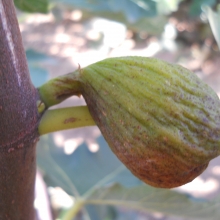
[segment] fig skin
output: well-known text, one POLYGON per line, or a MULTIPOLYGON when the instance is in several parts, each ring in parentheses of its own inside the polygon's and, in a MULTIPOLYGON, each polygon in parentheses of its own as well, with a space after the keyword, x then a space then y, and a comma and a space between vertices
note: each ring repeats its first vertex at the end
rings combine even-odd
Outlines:
POLYGON ((205 170, 208 165, 209 161, 219 155, 220 149, 220 102, 218 97, 213 90, 198 78, 195 74, 184 68, 178 65, 168 63, 154 58, 134 57, 122 57, 120 58, 110 58, 91 65, 79 71, 80 75, 79 79, 82 85, 82 94, 85 99, 91 114, 113 152, 126 166, 133 174, 146 183, 155 187, 166 188, 178 187, 191 181, 205 170))

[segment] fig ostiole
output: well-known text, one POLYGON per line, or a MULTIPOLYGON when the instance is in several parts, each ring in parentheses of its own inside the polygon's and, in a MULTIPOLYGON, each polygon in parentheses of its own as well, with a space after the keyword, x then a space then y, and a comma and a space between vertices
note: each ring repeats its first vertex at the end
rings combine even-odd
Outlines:
POLYGON ((132 173, 146 183, 156 187, 167 188, 173 188, 187 183, 191 181, 205 170, 210 160, 218 156, 220 151, 220 102, 218 97, 212 89, 198 78, 195 74, 184 68, 178 65, 168 63, 154 58, 138 57, 122 57, 107 59, 78 70, 73 74, 77 82, 77 95, 80 92, 84 97, 90 112, 94 120, 114 153, 125 165, 132 173))

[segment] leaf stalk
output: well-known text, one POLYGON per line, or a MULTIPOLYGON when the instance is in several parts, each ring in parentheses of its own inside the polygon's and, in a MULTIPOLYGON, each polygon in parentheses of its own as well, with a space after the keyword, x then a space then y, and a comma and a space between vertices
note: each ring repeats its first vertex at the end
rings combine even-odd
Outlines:
POLYGON ((79 106, 75 107, 71 107, 58 109, 51 110, 47 110, 42 117, 38 128, 39 134, 42 135, 53 132, 70 129, 88 126, 92 126, 96 125, 89 111, 87 106, 79 106))

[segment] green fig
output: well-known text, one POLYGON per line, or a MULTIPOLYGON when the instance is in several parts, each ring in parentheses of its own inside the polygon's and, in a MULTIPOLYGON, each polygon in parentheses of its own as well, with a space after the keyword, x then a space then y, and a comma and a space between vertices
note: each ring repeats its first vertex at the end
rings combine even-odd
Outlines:
POLYGON ((208 165, 209 161, 219 155, 220 149, 220 102, 218 97, 213 90, 198 78, 195 74, 184 68, 178 65, 174 65, 154 58, 134 57, 122 57, 120 58, 112 58, 101 61, 79 70, 80 91, 85 99, 91 114, 113 152, 126 166, 132 173, 146 183, 156 187, 167 188, 176 187, 187 183, 191 181, 205 170, 208 165))

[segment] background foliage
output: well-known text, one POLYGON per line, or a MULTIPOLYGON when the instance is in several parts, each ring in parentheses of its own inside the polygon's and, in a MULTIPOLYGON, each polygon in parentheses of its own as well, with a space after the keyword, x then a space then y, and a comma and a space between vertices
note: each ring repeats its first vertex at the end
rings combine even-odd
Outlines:
MULTIPOLYGON (((38 165, 48 186, 58 186, 62 187, 75 203, 69 210, 59 210, 58 214, 60 218, 67 219, 68 213, 72 213, 77 205, 82 204, 85 208, 82 212, 85 219, 99 220, 108 219, 129 219, 125 212, 122 218, 120 210, 113 208, 116 206, 124 207, 138 211, 145 212, 160 212, 166 215, 184 217, 188 219, 218 219, 220 214, 219 207, 219 197, 212 201, 197 198, 171 190, 158 189, 145 185, 131 174, 121 163, 110 150, 102 135, 96 140, 101 149, 96 153, 89 152, 86 142, 83 142, 72 154, 68 155, 64 153, 62 148, 57 148, 50 134, 41 138, 37 152, 38 165)), ((67 10, 80 9, 87 18, 96 16, 105 18, 124 23, 128 28, 136 33, 144 31, 151 35, 161 36, 164 28, 171 16, 181 20, 186 23, 190 23, 194 24, 195 29, 193 33, 193 37, 186 32, 178 31, 178 39, 184 39, 185 43, 191 44, 195 41, 202 43, 207 37, 213 34, 206 29, 209 29, 208 21, 209 21, 217 43, 220 44, 220 15, 212 10, 218 10, 218 0, 203 0, 199 1, 195 0, 162 0, 158 1, 150 0, 54 0, 14 0, 16 7, 21 10, 27 12, 35 12, 46 13, 51 11, 57 16, 58 11, 64 8, 67 10)), ((48 72, 42 67, 42 63, 53 62, 53 58, 32 50, 26 50, 27 57, 33 83, 37 87, 44 83, 48 78, 48 72)), ((77 215, 79 219, 84 218, 79 215, 77 215)), ((131 219, 135 219, 134 215, 131 219)))

